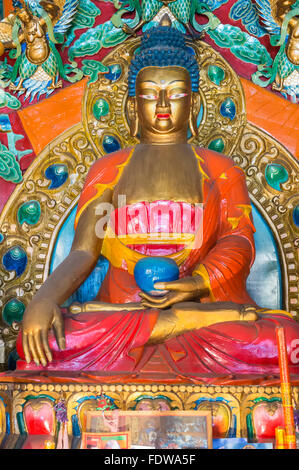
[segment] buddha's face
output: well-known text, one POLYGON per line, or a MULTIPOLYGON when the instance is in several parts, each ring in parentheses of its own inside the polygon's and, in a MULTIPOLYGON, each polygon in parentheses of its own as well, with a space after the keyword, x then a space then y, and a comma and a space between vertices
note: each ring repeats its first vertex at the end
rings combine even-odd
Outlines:
POLYGON ((187 135, 188 122, 190 117, 191 105, 192 97, 190 76, 187 70, 181 67, 174 66, 160 67, 153 66, 142 69, 137 76, 136 81, 136 111, 139 123, 141 135, 145 135, 150 136, 153 140, 157 139, 159 141, 167 136, 170 138, 182 133, 187 135))

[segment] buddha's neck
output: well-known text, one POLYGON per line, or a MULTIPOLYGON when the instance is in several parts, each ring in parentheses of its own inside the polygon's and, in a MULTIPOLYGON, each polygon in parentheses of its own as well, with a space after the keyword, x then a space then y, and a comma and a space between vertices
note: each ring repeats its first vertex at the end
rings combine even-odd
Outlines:
POLYGON ((187 133, 185 129, 176 133, 164 134, 155 134, 148 132, 141 132, 140 139, 140 144, 153 145, 168 145, 183 144, 187 144, 187 133))

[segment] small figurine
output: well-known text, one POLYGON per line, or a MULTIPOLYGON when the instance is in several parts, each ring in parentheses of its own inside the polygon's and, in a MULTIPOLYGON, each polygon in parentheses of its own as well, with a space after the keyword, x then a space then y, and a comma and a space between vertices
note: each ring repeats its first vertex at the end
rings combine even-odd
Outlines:
MULTIPOLYGON (((29 79, 45 81, 51 81, 47 88, 58 88, 62 86, 62 81, 56 82, 58 67, 57 59, 51 47, 50 39, 47 39, 45 24, 48 23, 46 19, 37 17, 25 6, 23 7, 20 2, 16 2, 17 6, 16 13, 16 17, 21 21, 22 33, 18 37, 18 42, 26 41, 26 49, 25 53, 21 54, 15 65, 19 74, 19 79, 17 85, 11 83, 9 88, 13 91, 25 91, 25 87, 22 87, 24 80, 29 79)), ((40 4, 48 14, 51 20, 55 19, 58 15, 59 7, 50 1, 42 1, 40 4)))
POLYGON ((67 416, 67 410, 66 403, 64 398, 60 398, 56 404, 55 403, 54 409, 56 412, 56 417, 58 425, 58 429, 57 444, 56 448, 59 449, 68 449, 69 447, 67 428, 68 417, 67 416))
POLYGON ((11 48, 13 47, 12 34, 13 25, 15 20, 15 15, 13 14, 9 14, 8 16, 0 21, 0 56, 2 56, 7 48, 11 48))
POLYGON ((0 23, 0 54, 6 49, 16 48, 16 54, 12 53, 16 61, 11 76, 9 89, 14 92, 19 92, 19 96, 27 90, 25 100, 31 93, 33 98, 38 92, 38 97, 44 93, 48 95, 58 88, 62 87, 62 81, 58 78, 60 77, 72 82, 82 78, 82 72, 71 78, 67 76, 67 70, 78 72, 76 68, 71 65, 64 65, 55 45, 58 41, 57 37, 59 33, 59 42, 69 27, 76 12, 79 0, 71 0, 71 2, 65 2, 62 10, 53 0, 42 0, 35 6, 27 1, 24 5, 18 0, 13 0, 15 11, 0 23))
MULTIPOLYGON (((132 7, 123 6, 124 1, 120 0, 120 2, 115 2, 115 6, 119 5, 120 9, 111 19, 112 23, 117 27, 121 26, 125 33, 131 35, 135 35, 138 30, 144 26, 146 26, 145 30, 152 26, 163 25, 171 25, 184 32, 186 28, 193 37, 194 33, 190 27, 191 24, 196 32, 201 33, 206 30, 216 28, 220 22, 217 18, 211 11, 208 4, 199 0, 141 0, 141 4, 137 1, 132 2, 136 12, 136 19, 139 18, 139 21, 132 21, 135 25, 133 29, 126 23, 121 20, 121 16, 129 11, 131 11, 132 7), (209 21, 203 25, 198 23, 196 17, 196 13, 207 16, 209 21)), ((201 34, 196 36, 201 37, 201 34)))
POLYGON ((264 67, 253 75, 253 81, 262 86, 266 86, 272 82, 272 89, 291 96, 294 102, 299 95, 299 21, 298 17, 299 13, 299 0, 257 0, 257 7, 260 18, 263 25, 271 36, 271 44, 277 46, 281 46, 275 58, 271 69, 264 67), (260 81, 259 76, 264 76, 270 79, 266 81, 260 81))

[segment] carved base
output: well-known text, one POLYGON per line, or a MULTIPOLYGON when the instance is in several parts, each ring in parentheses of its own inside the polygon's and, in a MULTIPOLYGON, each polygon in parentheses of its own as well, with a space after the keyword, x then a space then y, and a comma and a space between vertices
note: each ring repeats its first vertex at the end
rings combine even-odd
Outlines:
MULTIPOLYGON (((275 427, 283 425, 283 415, 279 382, 272 381, 272 385, 267 384, 267 377, 259 383, 254 378, 246 383, 231 385, 194 384, 189 382, 173 383, 145 383, 135 382, 126 383, 121 379, 114 382, 110 380, 98 381, 80 377, 71 379, 60 377, 52 378, 40 376, 26 380, 24 376, 18 378, 8 375, 0 379, 0 433, 22 434, 26 432, 32 435, 54 436, 57 427, 54 405, 59 399, 64 398, 67 406, 68 422, 68 435, 77 437, 85 430, 86 410, 95 410, 98 406, 98 401, 103 395, 121 410, 190 410, 194 409, 211 410, 213 417, 213 438, 238 437, 245 437, 252 440, 274 439, 275 427)), ((294 406, 298 401, 299 385, 293 385, 294 406)))

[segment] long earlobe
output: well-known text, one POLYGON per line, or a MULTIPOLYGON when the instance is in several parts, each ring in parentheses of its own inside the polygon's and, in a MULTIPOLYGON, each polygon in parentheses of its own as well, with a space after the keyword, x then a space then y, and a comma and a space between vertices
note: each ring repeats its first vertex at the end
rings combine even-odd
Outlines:
POLYGON ((127 104, 127 108, 129 121, 130 133, 132 137, 136 137, 138 132, 138 118, 136 102, 136 98, 131 96, 128 100, 127 104))
POLYGON ((196 123, 192 112, 190 115, 189 122, 189 126, 191 133, 193 137, 197 137, 198 135, 198 131, 196 123))
POLYGON ((189 126, 191 133, 193 137, 197 137, 198 136, 197 119, 200 107, 200 101, 199 96, 194 93, 192 95, 192 99, 190 115, 189 120, 189 126))

